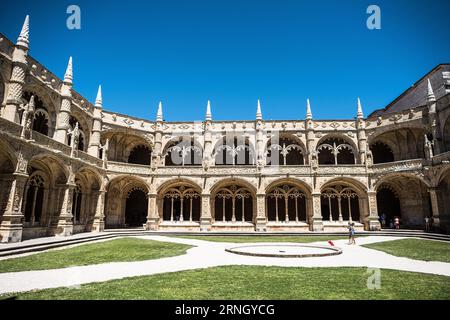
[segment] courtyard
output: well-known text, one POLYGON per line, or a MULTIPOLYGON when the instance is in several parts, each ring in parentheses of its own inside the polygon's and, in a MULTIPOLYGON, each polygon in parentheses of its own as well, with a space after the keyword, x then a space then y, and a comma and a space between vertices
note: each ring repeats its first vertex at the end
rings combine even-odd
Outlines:
POLYGON ((328 235, 300 236, 277 235, 271 236, 203 235, 142 235, 107 240, 0 258, 0 299, 31 299, 187 299, 351 299, 450 299, 450 242, 395 236, 364 235, 356 238, 357 245, 348 245, 345 236, 328 235), (233 254, 224 250, 238 246, 255 246, 272 245, 306 245, 338 248, 343 252, 338 255, 318 257, 292 258, 262 257, 233 254), (374 275, 379 275, 378 279, 371 281, 374 275))

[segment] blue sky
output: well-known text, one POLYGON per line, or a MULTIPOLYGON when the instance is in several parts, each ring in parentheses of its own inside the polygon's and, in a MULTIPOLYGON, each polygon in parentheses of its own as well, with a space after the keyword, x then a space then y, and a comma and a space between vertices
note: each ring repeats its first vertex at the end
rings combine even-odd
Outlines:
POLYGON ((13 41, 17 39, 25 15, 30 14, 30 54, 62 79, 69 55, 73 55, 74 73, 74 88, 93 103, 99 83, 103 87, 104 107, 111 111, 154 120, 159 99, 163 101, 165 121, 203 120, 207 99, 211 100, 214 120, 255 119, 256 99, 261 98, 263 119, 303 119, 305 115, 305 100, 310 97, 314 119, 337 119, 354 118, 356 111, 356 98, 360 96, 366 116, 375 109, 384 107, 437 64, 450 62, 449 19, 450 1, 415 1, 407 0, 385 1, 325 1, 205 0, 176 1, 172 0, 148 1, 63 1, 59 0, 19 1, 1 4, 0 31, 13 41), (81 7, 81 30, 69 30, 66 26, 66 7, 75 3, 81 7), (381 30, 370 30, 366 28, 367 6, 375 4, 381 8, 381 30))

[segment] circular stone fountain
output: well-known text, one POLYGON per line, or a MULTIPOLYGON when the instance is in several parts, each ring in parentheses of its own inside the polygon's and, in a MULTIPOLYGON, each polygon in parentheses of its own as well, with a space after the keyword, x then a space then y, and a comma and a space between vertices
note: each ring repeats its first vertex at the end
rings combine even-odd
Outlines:
POLYGON ((316 257, 330 256, 333 255, 338 255, 342 253, 342 250, 336 247, 311 245, 295 244, 261 244, 257 245, 251 245, 239 246, 225 249, 225 251, 236 254, 243 255, 262 257, 293 258, 316 257))

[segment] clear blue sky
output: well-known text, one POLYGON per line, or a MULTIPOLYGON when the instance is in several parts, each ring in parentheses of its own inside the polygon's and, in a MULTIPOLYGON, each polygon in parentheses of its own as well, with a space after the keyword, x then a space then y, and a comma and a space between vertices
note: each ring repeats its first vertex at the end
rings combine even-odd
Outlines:
POLYGON ((62 79, 69 55, 73 55, 74 71, 74 88, 90 101, 94 101, 98 84, 102 84, 105 109, 154 120, 159 99, 163 101, 164 116, 167 121, 204 120, 206 101, 210 99, 215 120, 255 119, 257 97, 261 99, 263 119, 303 119, 305 115, 305 99, 310 97, 314 117, 318 119, 332 119, 353 118, 356 112, 356 98, 360 96, 366 116, 375 109, 384 107, 417 80, 439 63, 450 62, 449 14, 450 1, 415 1, 409 0, 381 1, 334 1, 232 0, 84 1, 18 1, 2 3, 0 14, 0 31, 13 41, 17 39, 25 14, 31 14, 30 54, 62 79), (81 7, 81 30, 67 30, 66 25, 66 7, 75 3, 81 7), (381 7, 381 30, 366 29, 366 9, 372 3, 381 7))

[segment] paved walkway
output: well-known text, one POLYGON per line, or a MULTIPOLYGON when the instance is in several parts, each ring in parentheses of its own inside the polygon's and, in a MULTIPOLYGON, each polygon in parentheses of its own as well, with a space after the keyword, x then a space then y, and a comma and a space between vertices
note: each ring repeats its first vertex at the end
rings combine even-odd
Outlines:
MULTIPOLYGON (((0 274, 0 293, 19 292, 41 289, 70 286, 76 286, 87 283, 100 282, 128 277, 148 275, 219 266, 234 265, 250 265, 296 267, 366 267, 390 269, 450 276, 450 263, 438 262, 428 262, 393 256, 383 252, 361 247, 358 245, 400 239, 397 237, 370 236, 357 239, 358 246, 347 246, 347 240, 334 240, 335 245, 343 249, 343 253, 336 256, 304 258, 272 258, 245 256, 225 252, 225 248, 251 244, 221 243, 199 240, 176 238, 161 236, 139 236, 138 238, 160 241, 187 244, 195 246, 187 251, 185 255, 160 259, 134 262, 118 262, 50 270, 17 272, 0 274)), ((329 245, 324 241, 313 244, 329 245)))

